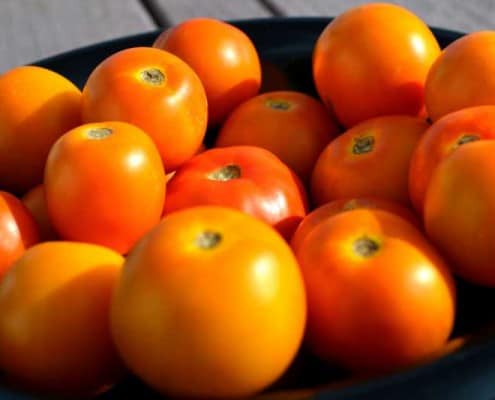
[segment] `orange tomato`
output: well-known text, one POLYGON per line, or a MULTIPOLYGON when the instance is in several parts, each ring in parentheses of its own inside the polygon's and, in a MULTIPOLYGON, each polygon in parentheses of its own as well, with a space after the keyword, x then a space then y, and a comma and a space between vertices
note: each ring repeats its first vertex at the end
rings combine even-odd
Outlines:
POLYGON ((38 226, 40 235, 40 242, 49 241, 58 239, 58 235, 52 226, 46 205, 44 185, 40 184, 29 191, 23 196, 22 201, 34 218, 38 226))
POLYGON ((495 178, 495 160, 493 156, 495 149, 495 142, 490 140, 470 143, 462 146, 440 163, 432 175, 425 200, 424 215, 425 229, 433 241, 438 247, 450 260, 455 273, 467 280, 478 284, 495 287, 495 273, 492 262, 495 258, 495 248, 492 241, 495 236, 495 191, 493 185, 495 178))
POLYGON ((88 395, 115 381, 123 369, 112 343, 108 321, 111 294, 119 275, 124 259, 118 254, 103 247, 81 243, 59 242, 47 242, 32 247, 20 258, 8 272, 0 285, 0 366, 10 380, 26 389, 60 395, 88 395))
POLYGON ((380 210, 359 209, 339 214, 321 223, 311 231, 297 254, 305 282, 308 304, 307 343, 315 354, 323 359, 337 361, 343 366, 356 371, 390 371, 419 362, 436 352, 444 346, 452 330, 455 316, 455 286, 447 266, 437 252, 414 226, 396 215, 380 210))
POLYGON ((434 123, 424 134, 420 140, 411 158, 409 174, 409 188, 410 198, 414 207, 419 214, 423 214, 424 201, 429 182, 434 171, 438 164, 461 145, 473 141, 487 139, 495 139, 495 106, 478 106, 457 111, 444 116, 434 123))
POLYGON ((233 146, 231 147, 211 149, 191 159, 181 167, 167 183, 167 195, 163 213, 168 214, 182 209, 204 205, 212 205, 228 207, 245 212, 269 224, 279 231, 288 241, 299 223, 306 214, 307 200, 305 191, 300 181, 294 173, 272 153, 262 148, 251 146, 233 146))
POLYGON ((8 71, 0 77, 0 190, 6 190, 20 195, 42 182, 45 163, 50 148, 57 138, 70 129, 80 124, 81 102, 81 93, 77 87, 64 77, 54 72, 44 68, 32 66, 21 66, 8 71))
POLYGON ((334 200, 315 209, 302 220, 291 239, 290 243, 293 250, 297 253, 298 249, 302 246, 305 239, 313 229, 321 223, 334 216, 344 212, 356 209, 377 209, 387 211, 396 215, 406 220, 415 226, 419 228, 420 224, 416 217, 410 209, 398 203, 385 199, 369 196, 371 197, 362 197, 334 200))
POLYGON ((312 173, 311 186, 314 203, 318 205, 340 198, 361 197, 374 196, 398 202, 409 206, 409 194, 408 187, 409 165, 412 154, 423 132, 428 128, 428 124, 420 118, 407 116, 387 116, 376 118, 360 123, 339 136, 330 143, 321 154, 312 173))
POLYGON ((243 103, 232 112, 220 131, 215 146, 220 147, 239 145, 248 145, 262 147, 275 154, 305 181, 309 180, 313 168, 320 153, 330 141, 337 134, 339 129, 322 104, 313 98, 305 94, 291 91, 276 91, 257 96, 243 103))
POLYGON ((45 177, 45 193, 48 212, 52 223, 62 239, 87 242, 107 246, 123 254, 127 252, 141 236, 159 222, 163 208, 166 181, 164 169, 158 151, 150 138, 139 128, 123 122, 104 122, 83 125, 64 134, 51 149, 47 162, 45 177))
POLYGON ((495 55, 495 31, 480 31, 471 33, 453 42, 444 49, 429 71, 425 88, 425 99, 428 116, 434 121, 449 113, 465 108, 474 106, 495 104, 495 55))
POLYGON ((349 127, 372 117, 394 114, 405 114, 413 116, 420 116, 424 107, 424 87, 427 74, 431 66, 440 53, 440 47, 433 34, 424 22, 408 10, 398 5, 382 3, 370 3, 351 8, 330 22, 318 39, 313 54, 313 76, 319 94, 328 107, 334 111, 338 119, 344 126, 349 127))
POLYGON ((122 357, 133 372, 150 385, 165 394, 179 397, 224 398, 248 396, 265 388, 282 374, 294 357, 301 343, 306 319, 306 306, 304 286, 296 260, 287 244, 272 228, 252 217, 237 211, 219 207, 206 206, 176 212, 164 218, 161 223, 143 238, 128 257, 112 303, 111 322, 113 337, 122 357))
POLYGON ((211 18, 192 18, 164 31, 154 42, 153 47, 165 50, 176 55, 188 64, 198 75, 204 86, 208 101, 208 121, 211 126, 220 124, 235 107, 258 93, 261 83, 261 72, 260 61, 255 46, 245 33, 233 25, 211 18), (200 50, 198 50, 198 39, 200 39, 200 50))
POLYGON ((204 89, 198 77, 189 66, 173 54, 155 48, 130 48, 113 54, 98 65, 90 75, 83 90, 83 122, 125 121, 138 126, 151 136, 159 151, 167 171, 172 171, 195 154, 204 137, 207 123, 207 103, 204 89))
POLYGON ((28 210, 21 201, 11 194, 6 192, 0 191, 0 281, 5 273, 18 258, 30 247, 39 241, 39 233, 38 228, 34 219, 28 210))

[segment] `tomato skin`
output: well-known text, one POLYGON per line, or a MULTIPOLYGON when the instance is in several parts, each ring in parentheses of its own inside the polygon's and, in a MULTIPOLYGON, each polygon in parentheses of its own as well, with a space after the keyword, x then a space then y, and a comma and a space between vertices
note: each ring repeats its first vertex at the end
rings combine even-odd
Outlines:
POLYGON ((318 205, 341 198, 374 196, 398 202, 408 206, 410 201, 408 187, 409 165, 412 154, 421 136, 429 125, 422 119, 415 117, 397 115, 374 118, 361 123, 348 130, 333 140, 321 153, 313 171, 311 181, 311 190, 313 201, 318 205))
POLYGON ((495 105, 495 67, 493 61, 495 54, 495 31, 480 31, 468 34, 449 44, 435 62, 429 71, 425 87, 425 100, 428 116, 434 121, 449 113, 466 108, 483 105, 495 105))
POLYGON ((418 219, 410 209, 400 204, 382 198, 369 196, 370 197, 364 197, 340 199, 329 202, 311 211, 301 222, 291 239, 291 247, 296 253, 303 244, 305 239, 311 232, 317 226, 328 219, 343 212, 358 209, 375 209, 387 211, 400 217, 406 220, 419 229, 421 225, 418 219))
POLYGON ((179 210, 201 205, 214 205, 228 207, 243 211, 264 221, 276 228, 286 239, 290 238, 299 223, 306 214, 307 201, 303 187, 296 175, 274 155, 269 151, 253 146, 233 146, 208 150, 185 163, 167 183, 167 198, 165 202, 165 215, 179 210), (212 174, 228 166, 234 166, 239 169, 237 178, 224 180, 217 180, 212 178, 212 174))
POLYGON ((339 129, 336 123, 330 116, 323 105, 315 99, 305 94, 293 91, 274 91, 257 96, 243 103, 232 112, 222 127, 217 138, 215 146, 222 147, 237 145, 248 145, 262 147, 274 153, 295 172, 304 181, 308 181, 317 158, 326 145, 337 135, 339 129))
POLYGON ((83 122, 123 121, 136 125, 149 134, 160 152, 166 171, 172 171, 195 154, 205 135, 207 122, 207 102, 204 89, 198 77, 189 66, 173 54, 158 49, 137 47, 123 50, 110 56, 97 66, 90 75, 83 90, 83 100, 82 104, 83 122), (160 81, 160 73, 164 80, 160 81))
POLYGON ((446 115, 438 120, 426 130, 419 142, 412 156, 409 173, 409 190, 411 201, 418 214, 422 215, 425 198, 429 182, 434 171, 441 161, 447 157, 461 145, 470 141, 479 140, 495 139, 495 106, 478 106, 464 109, 446 115))
POLYGON ((321 358, 334 361, 354 371, 378 372, 391 371, 414 364, 428 358, 444 346, 452 330, 455 316, 455 285, 446 265, 435 249, 413 225, 398 217, 385 211, 360 209, 339 214, 318 225, 309 235, 297 255, 305 282, 308 304, 307 343, 314 353, 321 358), (358 241, 372 242, 375 247, 359 246, 358 241))
POLYGON ((77 87, 63 76, 45 68, 34 66, 22 66, 11 69, 0 76, 0 190, 6 190, 17 195, 21 195, 43 181, 43 170, 50 147, 62 134, 80 124, 81 116, 81 92, 77 87))
POLYGON ((66 133, 53 145, 48 158, 45 173, 45 194, 50 220, 62 239, 92 243, 103 245, 125 254, 143 234, 160 221, 166 189, 165 172, 157 149, 148 135, 135 126, 121 122, 103 122, 83 125, 66 133))
POLYGON ((0 280, 13 263, 24 253, 26 249, 36 244, 39 240, 39 231, 35 221, 29 211, 20 200, 13 195, 7 192, 0 191, 0 280))
POLYGON ((19 259, 7 273, 0 285, 0 366, 10 380, 26 389, 52 394, 77 395, 92 393, 111 383, 122 373, 123 368, 111 341, 108 319, 111 294, 124 260, 120 255, 106 248, 82 243, 58 242, 46 242, 32 247, 19 259))
POLYGON ((39 230, 41 242, 57 240, 58 236, 51 223, 46 204, 44 185, 40 184, 29 191, 21 198, 23 203, 31 213, 37 224, 39 230))
POLYGON ((396 5, 383 3, 370 3, 352 8, 341 14, 328 24, 318 39, 313 54, 313 75, 318 93, 329 109, 333 109, 339 121, 345 126, 349 128, 367 119, 383 115, 402 114, 420 116, 424 107, 424 85, 429 68, 440 54, 440 47, 433 34, 424 22, 405 8, 396 5))
POLYGON ((306 315, 306 305, 303 281, 296 260, 289 247, 273 229, 254 218, 238 211, 220 207, 204 206, 176 212, 168 216, 139 242, 127 259, 112 302, 111 323, 114 340, 126 364, 143 380, 164 394, 184 398, 229 398, 246 397, 265 388, 282 374, 296 354, 303 337, 306 315), (206 232, 211 238, 218 235, 218 241, 205 248, 200 239, 206 232))
POLYGON ((153 47, 165 50, 177 56, 188 64, 198 75, 204 86, 208 101, 208 120, 210 126, 215 126, 223 122, 228 115, 235 107, 258 93, 261 83, 261 70, 260 61, 255 46, 245 33, 233 25, 211 18, 191 18, 163 32, 154 42, 153 47), (198 38, 201 38, 201 51, 198 51, 198 38))
POLYGON ((480 285, 495 287, 495 273, 493 267, 493 261, 495 253, 492 241, 495 234, 495 192, 493 188, 495 165, 493 154, 495 147, 495 141, 487 140, 465 144, 460 147, 438 165, 432 176, 425 199, 424 216, 425 229, 432 240, 451 262, 454 272, 465 279, 480 285))

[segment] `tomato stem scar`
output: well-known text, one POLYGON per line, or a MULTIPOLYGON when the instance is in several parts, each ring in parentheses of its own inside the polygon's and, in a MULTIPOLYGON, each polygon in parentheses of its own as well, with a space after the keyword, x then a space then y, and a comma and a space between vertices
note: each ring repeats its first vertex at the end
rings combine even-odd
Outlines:
POLYGON ((480 140, 479 136, 474 134, 463 134, 457 141, 457 146, 460 146, 466 143, 472 142, 480 140))
POLYGON ((196 239, 196 243, 199 248, 207 250, 210 249, 217 247, 220 243, 222 241, 222 237, 220 233, 212 231, 206 230, 198 235, 196 239))
POLYGON ((98 127, 96 128, 92 128, 87 131, 87 134, 90 139, 99 140, 104 139, 109 136, 113 133, 112 129, 104 127, 98 127))
POLYGON ((364 136, 360 137, 354 138, 354 144, 352 150, 353 154, 362 154, 367 153, 373 150, 375 142, 374 137, 372 136, 364 136))
POLYGON ((291 104, 287 101, 279 99, 268 99, 265 104, 269 107, 276 110, 286 111, 290 109, 291 108, 291 104))
POLYGON ((156 86, 162 85, 165 79, 165 77, 164 73, 160 70, 156 68, 149 68, 140 72, 140 78, 145 82, 151 85, 156 86))
POLYGON ((241 170, 239 166, 232 164, 220 168, 212 172, 208 175, 208 179, 218 181, 227 181, 241 177, 241 170))
POLYGON ((353 244, 353 248, 355 252, 359 255, 363 257, 370 257, 374 255, 378 251, 380 247, 376 241, 365 236, 363 236, 355 241, 353 244))

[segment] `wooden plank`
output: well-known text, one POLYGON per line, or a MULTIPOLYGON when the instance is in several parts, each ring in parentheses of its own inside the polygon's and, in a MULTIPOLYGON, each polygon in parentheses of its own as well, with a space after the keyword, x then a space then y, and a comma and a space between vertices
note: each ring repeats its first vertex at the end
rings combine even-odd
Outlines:
POLYGON ((137 0, 0 0, 0 72, 21 64, 29 63, 33 61, 78 47, 113 38, 153 29, 156 27, 149 15, 137 0))
POLYGON ((186 19, 196 17, 211 17, 221 19, 242 19, 260 17, 268 17, 273 14, 259 2, 255 0, 209 0, 205 1, 191 0, 149 0, 150 5, 157 14, 160 20, 166 21, 170 24, 175 24, 186 19))
MULTIPOLYGON (((400 4, 408 8, 419 16, 430 25, 443 28, 468 32, 479 30, 491 29, 495 29, 495 2, 491 0, 399 0, 392 3, 400 4)), ((309 1, 293 0, 269 0, 285 14, 291 16, 334 16, 339 14, 352 6, 370 2, 365 0, 349 0, 345 1, 337 0, 313 0, 309 1)))

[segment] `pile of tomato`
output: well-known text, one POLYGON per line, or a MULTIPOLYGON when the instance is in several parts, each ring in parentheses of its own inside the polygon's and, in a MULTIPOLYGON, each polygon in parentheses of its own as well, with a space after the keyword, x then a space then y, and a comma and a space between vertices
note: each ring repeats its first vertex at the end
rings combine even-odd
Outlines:
POLYGON ((38 66, 20 66, 0 75, 0 368, 4 384, 30 392, 64 396, 100 394, 131 373, 163 395, 184 398, 244 397, 261 392, 282 377, 303 347, 327 364, 338 365, 352 373, 387 373, 431 360, 444 353, 456 320, 456 277, 482 287, 495 287, 495 187, 495 32, 469 33, 442 50, 430 29, 412 12, 392 4, 367 4, 347 10, 324 28, 313 49, 312 68, 317 97, 287 89, 261 92, 262 68, 256 48, 246 34, 229 23, 203 18, 187 20, 163 32, 150 47, 129 48, 109 56, 93 70, 81 91, 63 76, 38 66), (204 146, 206 132, 219 131, 212 146, 204 146))

